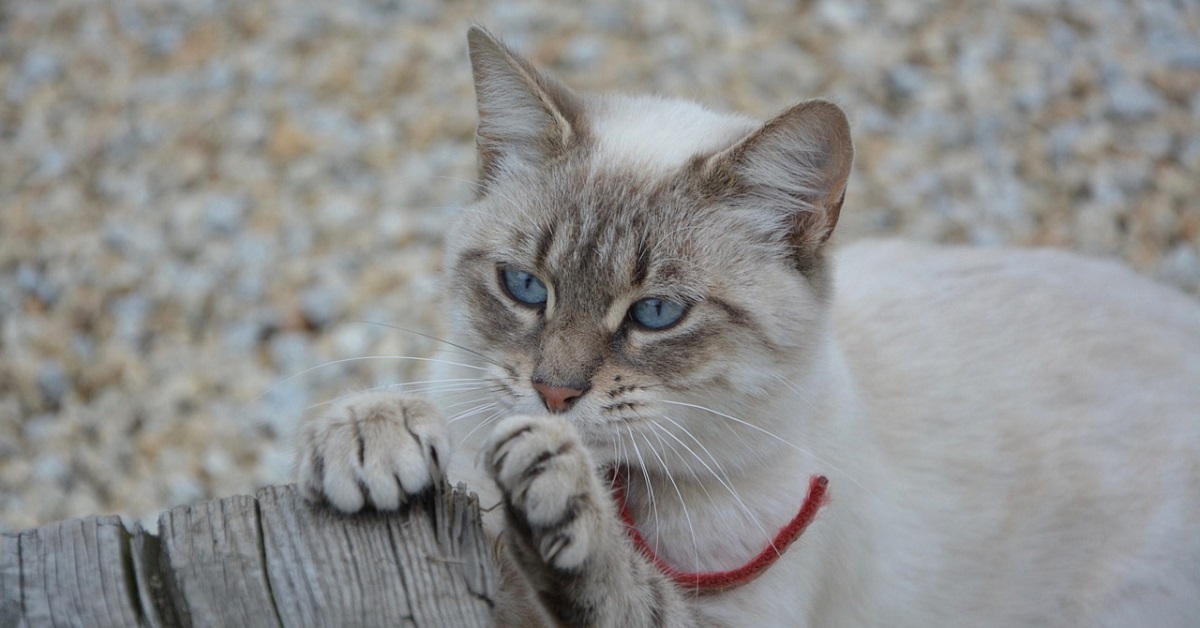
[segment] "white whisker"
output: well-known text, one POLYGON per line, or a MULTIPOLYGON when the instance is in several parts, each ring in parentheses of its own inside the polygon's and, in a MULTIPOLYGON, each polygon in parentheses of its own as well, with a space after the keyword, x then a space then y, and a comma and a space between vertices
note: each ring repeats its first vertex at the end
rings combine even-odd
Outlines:
MULTIPOLYGON (((615 469, 618 463, 614 460, 612 471, 609 475, 609 492, 613 494, 616 484, 616 474, 615 469)), ((610 448, 613 453, 614 458, 616 457, 617 445, 617 434, 619 434, 619 430, 613 430, 610 434, 610 448)))
POLYGON ((455 383, 478 382, 487 382, 487 378, 450 378, 452 379, 429 380, 425 380, 409 382, 405 382, 389 385, 390 387, 397 388, 430 384, 446 384, 455 383))
MULTIPOLYGON (((647 495, 651 508, 654 525, 656 532, 660 524, 658 513, 657 504, 651 480, 639 447, 637 445, 635 435, 630 427, 626 424, 626 429, 630 436, 630 441, 638 461, 638 465, 641 470, 646 487, 647 495)), ((657 554, 658 549, 657 547, 658 537, 656 533, 654 550, 657 554)))
POLYGON ((720 475, 685 443, 667 429, 663 431, 687 450, 731 495, 743 511, 763 534, 768 543, 772 543, 772 538, 755 515, 742 500, 717 460, 703 443, 680 423, 665 415, 660 416, 670 422, 691 438, 720 470, 720 475))
MULTIPOLYGON (((698 543, 692 521, 687 507, 687 503, 673 475, 668 471, 665 475, 670 482, 679 500, 689 532, 693 547, 693 558, 692 571, 699 571, 699 558, 698 543)), ((667 429, 651 421, 647 422, 656 438, 664 448, 669 448, 678 457, 678 451, 663 439, 660 431, 667 429)), ((664 468, 669 470, 670 468, 664 460, 651 445, 651 450, 664 468)), ((702 483, 697 482, 701 487, 707 494, 707 490, 702 483)))
POLYGON ((832 471, 848 480, 874 497, 876 497, 873 493, 852 476, 844 471, 839 467, 812 452, 789 441, 761 427, 749 422, 713 409, 694 404, 659 399, 661 403, 699 409, 727 419, 733 421, 737 424, 753 429, 786 445, 828 467, 832 471))
MULTIPOLYGON (((454 448, 456 452, 463 447, 477 431, 492 423, 505 414, 502 409, 499 411, 495 412, 484 419, 467 433, 459 443, 454 448)), ((478 457, 484 454, 482 447, 477 454, 478 457)))
MULTIPOLYGON (((492 386, 477 386, 469 387, 457 384, 445 388, 434 386, 406 391, 400 391, 406 394, 421 395, 430 393, 443 394, 458 394, 489 389, 492 386)), ((368 393, 383 390, 387 390, 403 384, 387 384, 354 391, 334 397, 334 398, 313 404, 304 409, 306 413, 320 407, 333 404, 342 400, 368 393)), ((487 380, 476 380, 482 383, 487 380)))
MULTIPOLYGON (((489 397, 475 397, 473 398, 459 401, 441 406, 442 411, 448 411, 463 405, 477 402, 489 397)), ((484 387, 477 390, 488 390, 489 387, 484 387)))
POLYGON ((431 335, 397 325, 373 321, 361 320, 350 320, 344 322, 379 326, 390 329, 409 333, 445 344, 465 352, 470 355, 477 357, 491 364, 504 368, 504 365, 481 352, 436 336, 431 335))
MULTIPOLYGON (((492 409, 498 405, 496 402, 487 402, 457 413, 446 419, 448 424, 461 420, 482 412, 492 409)), ((477 399, 473 401, 481 401, 477 399)))
POLYGON ((275 383, 254 399, 260 401, 279 387, 316 370, 344 363, 372 360, 405 360, 441 363, 487 372, 485 368, 467 364, 432 358, 409 356, 392 355, 390 356, 364 356, 341 359, 327 362, 311 367, 275 383))
POLYGON ((787 378, 777 373, 772 373, 772 376, 779 381, 792 392, 796 394, 809 408, 815 412, 818 410, 801 388, 796 384, 787 378))
POLYGON ((628 451, 625 446, 624 436, 618 429, 616 432, 618 439, 619 451, 619 455, 618 457, 620 465, 628 469, 630 465, 630 460, 628 455, 628 451))

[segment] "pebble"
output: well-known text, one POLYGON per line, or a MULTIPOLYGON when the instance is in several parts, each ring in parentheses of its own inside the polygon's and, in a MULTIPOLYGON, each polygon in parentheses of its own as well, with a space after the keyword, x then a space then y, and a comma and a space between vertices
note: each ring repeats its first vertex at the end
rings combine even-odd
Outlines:
POLYGON ((306 322, 316 328, 325 328, 335 321, 341 313, 341 305, 345 300, 342 291, 331 286, 327 287, 308 288, 300 297, 300 307, 306 322))
POLYGON ((49 452, 44 452, 33 460, 30 470, 30 476, 32 480, 46 484, 59 485, 65 483, 69 476, 70 470, 69 466, 61 457, 49 452))
POLYGON ((309 339, 302 332, 290 331, 275 335, 270 341, 268 349, 272 362, 277 371, 284 373, 296 373, 316 364, 312 358, 309 339))
POLYGON ((45 399, 55 406, 60 405, 66 395, 71 389, 71 383, 61 365, 56 360, 49 360, 42 364, 38 373, 38 386, 45 399))
POLYGON ((204 211, 204 224, 209 236, 224 235, 230 235, 236 233, 243 227, 244 219, 248 209, 248 200, 242 197, 225 194, 217 194, 206 199, 204 211))
POLYGON ((1108 87, 1109 101, 1109 108, 1113 115, 1123 121, 1139 120, 1148 118, 1162 111, 1164 104, 1162 96, 1155 90, 1144 82, 1123 77, 1108 87))
POLYGON ((32 85, 52 80, 58 77, 62 70, 61 64, 57 56, 47 51, 35 48, 26 55, 21 64, 19 78, 32 85))
POLYGON ((837 241, 881 235, 991 245, 1046 243, 1123 258, 1161 281, 1200 296, 1200 137, 1200 41, 1195 11, 1186 3, 899 0, 820 0, 787 8, 772 0, 712 1, 704 11, 682 0, 626 5, 604 3, 348 0, 332 3, 214 1, 86 3, 75 0, 9 0, 0 24, 0 138, 0 526, 3 530, 105 511, 148 523, 166 506, 253 490, 291 477, 291 439, 305 418, 348 390, 418 379, 424 365, 414 361, 349 357, 430 355, 437 342, 368 321, 436 334, 444 320, 436 279, 445 229, 473 193, 475 112, 463 32, 475 18, 584 91, 659 92, 767 117, 800 99, 821 96, 839 101, 851 119, 859 150, 837 241))
POLYGON ((130 345, 139 345, 143 335, 147 333, 146 324, 152 305, 149 298, 138 292, 115 300, 110 309, 115 325, 114 336, 130 345))

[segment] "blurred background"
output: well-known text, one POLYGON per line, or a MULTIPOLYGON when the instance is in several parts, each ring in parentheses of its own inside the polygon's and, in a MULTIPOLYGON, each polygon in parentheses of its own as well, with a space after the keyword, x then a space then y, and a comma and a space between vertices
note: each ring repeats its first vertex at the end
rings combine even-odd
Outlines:
POLYGON ((579 89, 662 93, 767 117, 800 99, 823 96, 845 107, 855 132, 857 161, 836 242, 881 235, 979 245, 1055 246, 1124 260, 1140 272, 1200 295, 1200 4, 1190 0, 1010 0, 684 1, 563 3, 411 0, 265 1, 181 0, 7 0, 0 4, 0 531, 86 514, 115 513, 143 519, 163 508, 203 498, 245 493, 290 477, 290 436, 312 407, 358 389, 421 377, 418 361, 353 357, 429 355, 433 342, 374 322, 438 334, 437 276, 444 225, 471 195, 475 110, 463 34, 474 19, 579 89))

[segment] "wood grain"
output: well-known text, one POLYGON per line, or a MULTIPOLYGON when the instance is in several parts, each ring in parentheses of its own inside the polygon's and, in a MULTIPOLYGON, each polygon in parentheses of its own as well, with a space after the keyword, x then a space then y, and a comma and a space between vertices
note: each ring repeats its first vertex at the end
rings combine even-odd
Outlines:
POLYGON ((367 626, 490 627, 495 591, 495 576, 475 496, 445 485, 398 513, 367 512, 347 517, 305 502, 293 485, 266 487, 256 497, 238 496, 178 507, 160 515, 157 535, 124 526, 117 516, 93 517, 57 522, 19 533, 4 533, 0 549, 0 626, 243 626, 248 627, 367 626))

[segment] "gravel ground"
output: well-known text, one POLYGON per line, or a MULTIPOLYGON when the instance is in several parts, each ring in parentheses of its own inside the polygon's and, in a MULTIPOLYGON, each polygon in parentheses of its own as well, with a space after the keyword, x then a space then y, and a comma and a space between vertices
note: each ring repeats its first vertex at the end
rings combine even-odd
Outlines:
POLYGON ((440 318, 435 299, 443 224, 470 195, 474 109, 463 34, 473 18, 582 89, 664 92, 765 117, 804 97, 828 96, 846 107, 856 133, 858 159, 837 240, 889 233, 931 241, 1058 246, 1122 259, 1146 274, 1200 295, 1200 5, 1190 2, 900 0, 594 3, 363 0, 332 2, 184 0, 9 0, 0 6, 0 530, 80 515, 113 512, 139 518, 174 504, 248 491, 289 478, 289 438, 308 408, 356 389, 420 377, 419 361, 383 359, 337 362, 360 356, 429 355, 432 342, 386 325, 437 333, 440 318))

